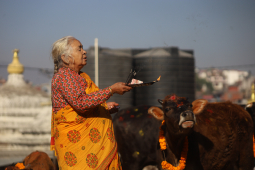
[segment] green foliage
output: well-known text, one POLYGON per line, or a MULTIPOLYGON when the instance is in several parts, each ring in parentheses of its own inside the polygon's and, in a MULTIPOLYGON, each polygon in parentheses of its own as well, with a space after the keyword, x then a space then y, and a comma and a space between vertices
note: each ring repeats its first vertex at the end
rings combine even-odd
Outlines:
POLYGON ((195 76, 196 91, 201 91, 203 85, 206 85, 207 89, 208 90, 204 93, 208 94, 211 94, 214 90, 211 82, 206 81, 205 79, 199 78, 197 74, 195 76))

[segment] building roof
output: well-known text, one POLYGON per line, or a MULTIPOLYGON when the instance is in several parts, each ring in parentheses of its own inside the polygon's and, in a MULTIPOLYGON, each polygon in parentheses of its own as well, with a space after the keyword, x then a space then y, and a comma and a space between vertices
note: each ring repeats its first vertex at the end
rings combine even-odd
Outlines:
POLYGON ((162 48, 154 48, 149 50, 136 54, 135 57, 170 57, 171 55, 169 52, 162 48))
MULTIPOLYGON (((99 55, 108 55, 120 57, 132 57, 131 53, 131 49, 115 49, 105 48, 99 47, 99 55)), ((87 50, 85 51, 87 51, 87 55, 92 57, 93 56, 95 55, 94 47, 91 47, 87 50)))
MULTIPOLYGON (((170 53, 172 52, 170 52, 172 48, 153 48, 151 49, 137 54, 133 57, 173 57, 173 54, 170 53)), ((178 48, 174 48, 178 50, 178 57, 193 57, 193 55, 187 52, 180 50, 178 48)))

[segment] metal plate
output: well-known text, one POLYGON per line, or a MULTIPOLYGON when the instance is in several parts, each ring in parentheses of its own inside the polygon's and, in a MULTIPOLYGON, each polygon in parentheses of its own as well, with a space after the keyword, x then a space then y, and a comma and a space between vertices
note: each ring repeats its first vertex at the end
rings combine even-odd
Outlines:
POLYGON ((148 86, 153 84, 158 81, 154 81, 154 82, 145 83, 137 84, 130 84, 126 86, 135 87, 148 86))

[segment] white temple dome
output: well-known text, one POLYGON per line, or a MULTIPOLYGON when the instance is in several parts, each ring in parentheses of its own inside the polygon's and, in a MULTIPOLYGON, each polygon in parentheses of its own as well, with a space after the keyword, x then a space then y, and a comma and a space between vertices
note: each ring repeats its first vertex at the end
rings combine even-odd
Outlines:
POLYGON ((1 86, 0 87, 0 108, 30 108, 41 107, 42 104, 49 101, 50 100, 49 96, 29 85, 23 86, 20 89, 18 86, 8 85, 7 83, 1 86))
POLYGON ((51 116, 52 108, 50 100, 50 96, 43 92, 33 87, 32 85, 28 84, 24 81, 23 74, 24 69, 23 65, 19 62, 18 51, 16 48, 13 52, 14 52, 13 59, 12 63, 8 65, 7 71, 9 72, 8 79, 6 83, 0 86, 0 153, 4 154, 0 155, 0 160, 6 159, 6 161, 0 162, 0 164, 8 163, 13 157, 17 157, 24 158, 24 154, 27 155, 33 151, 40 150, 51 154, 50 147, 50 140, 51 136, 50 132, 51 124, 51 116), (10 155, 7 160, 6 155, 10 155), (15 152, 15 156, 11 154, 15 152))
POLYGON ((45 102, 49 101, 49 96, 45 93, 36 89, 30 85, 25 82, 23 76, 24 67, 23 66, 19 61, 18 53, 19 51, 20 50, 16 49, 12 51, 14 52, 12 63, 8 66, 7 70, 9 73, 7 82, 1 86, 0 87, 0 108, 4 109, 5 108, 15 108, 17 107, 22 108, 41 107, 41 103, 45 103, 45 102))

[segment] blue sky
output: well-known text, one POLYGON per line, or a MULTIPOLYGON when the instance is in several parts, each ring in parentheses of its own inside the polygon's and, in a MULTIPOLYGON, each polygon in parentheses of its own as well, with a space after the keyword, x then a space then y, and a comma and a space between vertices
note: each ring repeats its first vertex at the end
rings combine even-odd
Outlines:
MULTIPOLYGON (((19 57, 21 62, 24 66, 44 68, 53 68, 50 52, 52 43, 63 36, 70 35, 74 36, 82 42, 85 49, 93 45, 95 37, 99 39, 99 45, 103 47, 116 48, 141 48, 177 46, 181 49, 190 49, 194 50, 196 68, 238 65, 255 64, 255 0, 158 0, 128 0, 124 1, 110 0, 100 0, 87 1, 71 0, 51 1, 45 0, 41 1, 23 0, 0 0, 0 64, 9 64, 12 60, 12 50, 16 48, 20 49, 19 57)), ((255 68, 247 67, 239 69, 250 70, 255 76, 255 68)))

